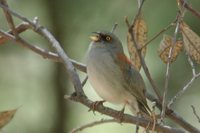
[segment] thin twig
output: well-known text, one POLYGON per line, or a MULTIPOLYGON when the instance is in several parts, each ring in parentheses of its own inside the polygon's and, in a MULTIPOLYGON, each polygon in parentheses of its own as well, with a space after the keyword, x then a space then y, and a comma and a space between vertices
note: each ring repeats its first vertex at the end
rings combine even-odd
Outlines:
MULTIPOLYGON (((30 25, 26 23, 22 23, 18 25, 15 27, 15 32, 17 32, 17 34, 18 34, 25 31, 26 30, 30 28, 30 25)), ((8 39, 7 40, 4 36, 0 36, 0 45, 5 43, 8 39)), ((13 35, 12 30, 10 30, 5 33, 7 33, 13 35)), ((13 39, 15 39, 14 37, 13 39)))
POLYGON ((189 88, 195 80, 196 78, 200 77, 200 73, 197 74, 191 78, 191 80, 177 93, 170 101, 167 106, 168 106, 169 109, 172 105, 173 103, 174 105, 174 102, 184 94, 189 88))
POLYGON ((33 22, 27 18, 19 14, 12 10, 8 7, 0 3, 0 7, 5 10, 7 11, 14 16, 24 21, 25 22, 26 22, 32 26, 34 27, 35 26, 34 22, 33 22))
POLYGON ((161 123, 165 122, 164 121, 165 116, 166 104, 166 98, 168 91, 169 82, 170 76, 171 61, 175 45, 177 40, 177 36, 179 31, 179 27, 181 19, 180 11, 179 13, 178 11, 177 19, 178 19, 177 21, 175 30, 172 42, 172 46, 170 48, 168 57, 166 70, 165 79, 164 88, 163 99, 162 104, 161 119, 161 123))
MULTIPOLYGON (((56 62, 61 62, 61 59, 60 58, 56 53, 48 51, 49 50, 46 50, 34 45, 32 45, 23 39, 22 38, 17 40, 12 35, 10 32, 10 31, 5 32, 1 30, 0 31, 0 36, 1 34, 0 41, 0 42, 5 43, 6 41, 11 40, 24 47, 27 48, 40 55, 44 58, 46 59, 50 59, 56 62)), ((70 59, 70 60, 76 69, 77 69, 83 72, 86 72, 86 68, 85 65, 72 59, 70 59)), ((31 27, 29 26, 31 25, 25 24, 26 25, 20 24, 18 28, 16 28, 18 32, 19 29, 19 33, 25 31, 27 27, 31 27)))
MULTIPOLYGON (((17 39, 18 37, 18 33, 16 31, 14 22, 12 17, 9 11, 8 11, 4 9, 3 10, 5 15, 9 26, 12 31, 12 32, 17 39)), ((8 7, 7 1, 5 0, 0 0, 0 3, 7 7, 8 7)))
POLYGON ((150 74, 149 70, 142 56, 140 50, 139 52, 139 48, 137 44, 133 30, 133 28, 141 12, 142 6, 144 2, 144 0, 142 0, 141 3, 140 7, 139 7, 136 15, 134 19, 133 18, 133 23, 130 25, 126 16, 125 20, 128 27, 128 31, 130 34, 133 41, 134 45, 137 50, 137 53, 139 57, 141 64, 147 77, 149 81, 152 86, 153 90, 158 98, 159 100, 163 100, 162 99, 158 91, 158 89, 150 74))
MULTIPOLYGON (((169 118, 182 127, 186 130, 191 133, 200 133, 200 130, 199 130, 195 127, 189 123, 185 120, 184 119, 184 118, 179 115, 179 114, 172 110, 168 108, 166 108, 166 114, 169 118)), ((147 98, 151 101, 156 103, 156 107, 158 107, 158 109, 162 110, 162 104, 160 100, 155 98, 154 96, 148 93, 146 93, 147 98)))
POLYGON ((175 21, 171 23, 166 27, 164 28, 159 32, 155 35, 143 45, 140 49, 141 50, 149 44, 159 36, 163 33, 168 30, 173 26, 174 26, 175 21))
POLYGON ((191 5, 186 2, 186 0, 179 0, 180 4, 182 4, 182 6, 183 6, 194 15, 198 18, 200 19, 200 12, 194 9, 191 5))
POLYGON ((193 76, 197 75, 196 74, 196 72, 194 64, 192 60, 188 54, 188 61, 191 67, 193 76))
POLYGON ((79 127, 72 129, 74 130, 69 131, 69 133, 76 133, 85 129, 88 128, 102 124, 110 123, 115 122, 119 123, 120 122, 114 119, 102 119, 98 121, 96 121, 82 125, 79 127))
POLYGON ((8 33, 1 30, 0 31, 0 35, 4 37, 6 39, 4 40, 9 40, 13 41, 22 46, 31 50, 40 55, 44 58, 51 59, 57 62, 61 62, 60 57, 56 54, 52 52, 47 51, 37 46, 32 45, 28 43, 28 42, 21 38, 19 38, 16 40, 14 36, 8 33))
POLYGON ((194 106, 192 104, 191 107, 193 111, 193 113, 197 119, 200 124, 200 118, 198 114, 197 115, 196 110, 194 106))

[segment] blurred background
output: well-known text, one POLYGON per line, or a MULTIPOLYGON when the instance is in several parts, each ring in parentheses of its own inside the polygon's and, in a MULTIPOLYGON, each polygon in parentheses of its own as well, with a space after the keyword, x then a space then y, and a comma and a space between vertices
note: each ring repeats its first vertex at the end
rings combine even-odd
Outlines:
MULTIPOLYGON (((44 59, 40 56, 12 42, 0 45, 0 111, 14 109, 20 107, 12 121, 2 129, 7 133, 66 133, 73 128, 90 122, 96 120, 107 119, 107 116, 97 113, 88 112, 88 108, 80 104, 65 100, 63 95, 73 93, 73 87, 62 64, 56 63, 50 60, 44 59)), ((127 28, 123 18, 127 15, 130 21, 136 13, 137 5, 136 0, 74 0, 18 0, 9 0, 8 2, 11 8, 30 19, 38 16, 40 24, 48 28, 59 41, 62 45, 69 57, 84 63, 89 43, 90 43, 89 37, 93 31, 102 30, 111 30, 113 24, 117 22, 118 26, 115 32, 122 41, 127 55, 128 55, 126 43, 127 28)), ((147 0, 144 5, 143 10, 143 15, 149 29, 148 38, 150 38, 155 34, 168 25, 175 18, 177 10, 176 1, 172 0, 147 0)), ((200 114, 199 98, 200 94, 199 85, 199 79, 197 79, 190 89, 177 101, 173 107, 185 120, 199 128, 199 124, 192 112, 191 105, 195 106, 198 114, 200 114)), ((170 98, 189 81, 192 76, 190 65, 188 64, 186 55, 183 51, 176 61, 172 65, 168 99, 170 98)), ((158 56, 157 50, 162 36, 160 36, 148 45, 148 51, 145 59, 153 78, 159 87, 161 93, 164 85, 165 73, 166 65, 162 62, 158 56)), ((110 123, 86 129, 81 133, 94 133, 113 132, 117 133, 126 132, 134 132, 135 125, 125 124, 110 123)), ((30 43, 46 49, 51 49, 45 40, 31 31, 21 34, 30 43)), ((185 20, 196 33, 200 34, 200 25, 199 20, 187 11, 185 20)), ((93 90, 88 81, 84 89, 89 98, 95 101, 100 99, 93 90)), ((0 29, 9 30, 2 11, 0 13, 0 29)), ((200 1, 196 0, 188 0, 197 10, 200 5, 200 1)), ((145 80, 148 91, 152 93, 151 87, 142 70, 141 71, 145 80)), ((105 105, 119 110, 122 106, 116 106, 106 103, 105 105)), ((86 75, 79 71, 82 81, 86 75)), ((173 35, 173 28, 165 33, 173 35)), ((15 19, 16 24, 22 23, 19 19, 15 19)), ((170 120, 168 124, 175 126, 170 120)))

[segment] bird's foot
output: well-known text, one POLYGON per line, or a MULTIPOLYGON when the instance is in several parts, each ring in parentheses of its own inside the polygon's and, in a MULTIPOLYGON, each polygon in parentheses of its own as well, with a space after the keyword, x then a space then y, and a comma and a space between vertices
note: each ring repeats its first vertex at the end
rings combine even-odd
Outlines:
POLYGON ((118 114, 119 122, 122 123, 123 122, 124 112, 125 108, 123 107, 121 111, 120 110, 118 114))
POLYGON ((102 104, 106 101, 104 100, 100 101, 96 101, 92 103, 89 110, 87 111, 93 111, 93 113, 94 113, 96 109, 99 105, 104 105, 102 104))

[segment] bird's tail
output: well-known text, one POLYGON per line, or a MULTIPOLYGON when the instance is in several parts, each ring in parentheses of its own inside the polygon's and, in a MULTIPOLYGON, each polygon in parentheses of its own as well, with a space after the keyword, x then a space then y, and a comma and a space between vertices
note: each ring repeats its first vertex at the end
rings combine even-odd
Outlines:
POLYGON ((151 111, 147 104, 145 104, 145 105, 138 101, 137 102, 137 106, 135 103, 129 104, 129 108, 132 113, 136 115, 140 114, 141 115, 144 117, 150 117, 151 115, 151 111))

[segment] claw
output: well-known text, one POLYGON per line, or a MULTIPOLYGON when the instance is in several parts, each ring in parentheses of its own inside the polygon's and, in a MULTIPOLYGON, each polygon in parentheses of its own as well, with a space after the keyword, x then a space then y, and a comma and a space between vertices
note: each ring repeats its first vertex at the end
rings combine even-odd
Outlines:
POLYGON ((125 106, 124 106, 121 111, 118 112, 119 123, 120 122, 121 124, 123 121, 124 114, 125 106))
POLYGON ((102 104, 106 101, 104 100, 100 101, 96 101, 91 104, 93 105, 91 105, 89 110, 87 111, 93 111, 94 115, 95 113, 96 108, 100 105, 104 105, 102 104))

